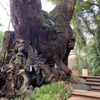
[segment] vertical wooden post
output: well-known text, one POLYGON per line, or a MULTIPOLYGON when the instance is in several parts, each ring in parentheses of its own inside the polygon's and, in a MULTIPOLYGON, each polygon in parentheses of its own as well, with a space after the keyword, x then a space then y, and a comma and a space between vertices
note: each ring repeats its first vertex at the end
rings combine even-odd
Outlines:
POLYGON ((83 77, 84 76, 88 76, 88 69, 83 69, 82 72, 83 77))
POLYGON ((78 70, 72 70, 72 74, 76 76, 78 76, 78 70))

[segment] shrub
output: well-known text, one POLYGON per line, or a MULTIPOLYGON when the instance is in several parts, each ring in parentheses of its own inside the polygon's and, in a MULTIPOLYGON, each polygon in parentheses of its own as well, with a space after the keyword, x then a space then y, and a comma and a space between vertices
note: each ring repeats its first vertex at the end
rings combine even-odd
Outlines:
POLYGON ((99 66, 95 68, 94 67, 92 71, 93 75, 98 76, 100 76, 100 66, 99 66))
POLYGON ((70 96, 70 90, 68 88, 70 87, 66 85, 59 82, 58 83, 54 83, 50 85, 45 85, 39 88, 37 88, 34 90, 34 94, 33 97, 30 98, 29 96, 27 99, 24 100, 68 100, 68 99, 70 96))

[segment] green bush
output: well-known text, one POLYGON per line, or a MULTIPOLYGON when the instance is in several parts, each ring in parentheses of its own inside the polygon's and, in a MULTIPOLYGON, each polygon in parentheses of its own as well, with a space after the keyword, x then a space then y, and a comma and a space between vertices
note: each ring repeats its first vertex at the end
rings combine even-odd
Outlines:
POLYGON ((92 72, 94 76, 100 76, 100 66, 99 66, 95 68, 93 68, 92 72))
POLYGON ((70 91, 67 86, 68 85, 66 85, 59 83, 54 83, 50 85, 45 85, 39 88, 37 88, 35 89, 33 95, 34 93, 33 97, 29 97, 28 95, 27 99, 24 100, 68 100, 68 99, 70 96, 70 91))

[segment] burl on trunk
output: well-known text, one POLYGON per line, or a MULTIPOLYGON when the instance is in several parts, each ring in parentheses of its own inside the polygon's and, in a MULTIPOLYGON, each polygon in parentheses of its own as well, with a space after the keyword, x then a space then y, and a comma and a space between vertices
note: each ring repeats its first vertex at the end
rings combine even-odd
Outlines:
POLYGON ((0 58, 1 58, 0 63, 2 66, 0 72, 1 73, 5 74, 5 76, 1 75, 4 80, 4 85, 0 87, 0 88, 2 92, 2 87, 6 92, 6 90, 10 92, 8 93, 2 94, 0 95, 5 95, 9 98, 23 93, 32 85, 33 87, 42 85, 43 84, 52 82, 50 81, 66 80, 71 76, 71 72, 68 67, 68 56, 71 50, 73 49, 75 41, 74 33, 70 26, 70 20, 71 20, 76 0, 59 0, 59 1, 56 7, 48 14, 47 12, 43 11, 42 12, 41 1, 39 0, 10 0, 11 19, 14 30, 14 32, 9 31, 5 32, 4 40, 0 58), (9 83, 9 88, 11 89, 8 89, 8 84, 6 83, 9 83))

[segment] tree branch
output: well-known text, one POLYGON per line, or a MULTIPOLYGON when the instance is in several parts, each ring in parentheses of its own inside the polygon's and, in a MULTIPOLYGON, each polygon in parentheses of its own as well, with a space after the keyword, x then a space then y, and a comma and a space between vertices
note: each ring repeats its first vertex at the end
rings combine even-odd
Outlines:
POLYGON ((10 17, 10 16, 7 10, 0 1, 0 4, 2 7, 6 12, 9 17, 10 17))
POLYGON ((89 5, 94 5, 98 7, 100 10, 100 6, 98 4, 94 3, 92 3, 88 1, 87 3, 91 4, 89 5))
POLYGON ((88 30, 89 30, 90 33, 93 33, 91 34, 95 36, 95 33, 92 31, 91 30, 86 20, 81 16, 80 17, 82 18, 86 25, 88 30))

